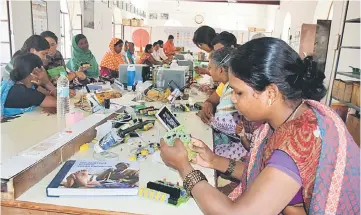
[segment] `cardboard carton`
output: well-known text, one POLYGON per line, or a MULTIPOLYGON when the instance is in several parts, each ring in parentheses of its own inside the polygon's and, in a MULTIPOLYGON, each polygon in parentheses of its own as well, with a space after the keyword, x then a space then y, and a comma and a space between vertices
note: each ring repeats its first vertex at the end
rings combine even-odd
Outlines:
POLYGON ((358 146, 360 146, 360 116, 355 114, 349 114, 347 118, 346 125, 347 128, 349 132, 358 146))
POLYGON ((351 103, 357 106, 360 106, 360 82, 354 82, 353 84, 352 95, 351 99, 351 103))

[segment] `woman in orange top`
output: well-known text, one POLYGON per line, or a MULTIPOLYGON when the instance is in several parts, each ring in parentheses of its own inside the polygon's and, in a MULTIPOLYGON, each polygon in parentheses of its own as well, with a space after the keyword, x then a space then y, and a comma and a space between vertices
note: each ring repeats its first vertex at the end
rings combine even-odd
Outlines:
POLYGON ((140 64, 145 64, 150 66, 157 65, 161 65, 162 63, 162 62, 155 60, 153 56, 152 57, 153 48, 152 44, 148 44, 147 46, 146 44, 145 50, 141 57, 140 58, 137 63, 140 64))
POLYGON ((118 73, 119 65, 121 64, 125 64, 123 56, 121 52, 123 47, 123 42, 121 39, 117 38, 113 38, 109 44, 109 46, 110 50, 105 54, 102 60, 100 65, 101 67, 101 76, 104 77, 110 76, 114 77, 118 77, 118 73))
POLYGON ((176 49, 174 45, 174 37, 173 35, 169 35, 168 40, 163 46, 164 51, 167 57, 173 57, 175 55, 176 49))

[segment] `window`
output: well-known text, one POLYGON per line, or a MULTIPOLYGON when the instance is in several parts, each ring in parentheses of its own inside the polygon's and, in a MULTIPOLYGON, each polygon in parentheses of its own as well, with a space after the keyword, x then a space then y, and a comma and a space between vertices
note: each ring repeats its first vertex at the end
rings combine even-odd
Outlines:
POLYGON ((114 38, 118 38, 123 39, 122 34, 122 24, 116 23, 114 20, 114 14, 112 17, 112 22, 113 26, 112 31, 112 35, 114 38))
POLYGON ((0 40, 0 48, 1 52, 0 59, 0 64, 2 65, 6 64, 11 60, 12 52, 10 32, 10 20, 8 11, 9 7, 9 2, 7 1, 1 1, 0 16, 0 29, 1 33, 0 40))
POLYGON ((61 46, 61 52, 65 60, 69 59, 71 57, 72 37, 78 34, 82 34, 82 16, 81 14, 77 14, 72 21, 70 18, 68 11, 67 5, 67 1, 65 0, 61 0, 60 23, 61 36, 60 40, 61 46), (71 23, 73 23, 73 26, 71 26, 71 23))

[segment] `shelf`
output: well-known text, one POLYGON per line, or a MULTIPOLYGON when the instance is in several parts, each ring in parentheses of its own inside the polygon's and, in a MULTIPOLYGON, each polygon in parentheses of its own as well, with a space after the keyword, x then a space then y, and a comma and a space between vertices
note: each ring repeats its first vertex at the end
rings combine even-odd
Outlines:
POLYGON ((341 75, 357 79, 360 79, 360 75, 359 74, 355 74, 351 72, 337 72, 337 75, 341 75))
POLYGON ((341 48, 348 49, 360 49, 360 46, 341 46, 341 48))
POLYGON ((360 23, 361 22, 361 18, 353 18, 355 19, 351 19, 344 21, 347 23, 360 23))
POLYGON ((333 99, 340 102, 341 103, 349 107, 350 108, 357 110, 355 111, 360 111, 360 107, 355 105, 354 104, 343 101, 340 100, 333 97, 331 98, 333 99))

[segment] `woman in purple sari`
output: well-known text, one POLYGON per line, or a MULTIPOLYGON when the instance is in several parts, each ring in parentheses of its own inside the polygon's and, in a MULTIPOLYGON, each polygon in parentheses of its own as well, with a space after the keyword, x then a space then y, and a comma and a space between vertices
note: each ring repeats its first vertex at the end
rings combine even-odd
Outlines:
POLYGON ((229 77, 229 83, 233 89, 232 100, 235 104, 237 109, 250 121, 262 121, 266 123, 255 131, 255 143, 246 162, 240 162, 216 155, 200 140, 193 139, 193 143, 190 148, 199 153, 194 162, 205 167, 216 169, 234 178, 240 179, 241 183, 228 197, 206 182, 205 176, 198 170, 194 170, 187 158, 187 152, 182 142, 177 140, 175 146, 167 146, 162 139, 161 156, 166 164, 178 170, 183 179, 183 184, 185 188, 194 198, 203 213, 208 214, 260 214, 264 215, 285 214, 360 214, 360 149, 353 140, 339 116, 328 107, 318 102, 325 94, 326 90, 323 84, 324 74, 318 72, 310 58, 301 60, 298 54, 283 41, 275 38, 259 38, 251 41, 243 45, 234 52, 230 59, 231 71, 229 77))

